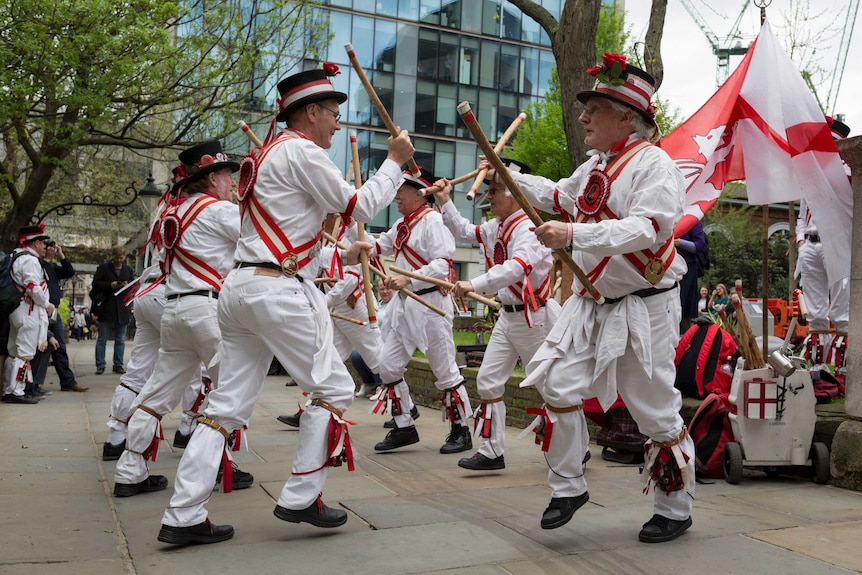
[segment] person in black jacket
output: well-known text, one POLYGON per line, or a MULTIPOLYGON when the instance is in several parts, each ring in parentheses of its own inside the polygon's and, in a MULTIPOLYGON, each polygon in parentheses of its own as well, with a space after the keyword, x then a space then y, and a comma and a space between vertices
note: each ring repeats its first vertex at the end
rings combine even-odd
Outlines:
POLYGON ((114 294, 134 280, 134 271, 125 263, 126 251, 122 246, 114 246, 111 251, 111 260, 104 262, 97 268, 93 280, 92 294, 102 299, 98 313, 93 312, 98 318, 98 335, 95 351, 96 375, 104 373, 106 366, 105 352, 108 338, 113 338, 113 373, 125 374, 124 364, 125 337, 130 318, 130 311, 123 301, 123 295, 114 294))
MULTIPOLYGON (((49 347, 44 351, 38 351, 31 362, 31 366, 33 374, 33 395, 38 396, 47 393, 41 389, 47 375, 49 360, 51 358, 60 381, 60 391, 68 391, 83 392, 90 388, 78 384, 70 367, 69 360, 66 349, 64 329, 61 316, 58 312, 49 324, 48 331, 49 347), (56 342, 51 342, 52 336, 56 342)), ((61 296, 60 280, 72 278, 76 272, 70 260, 66 258, 61 246, 50 240, 46 244, 46 256, 40 260, 46 278, 50 303, 59 308, 61 296), (59 263, 51 263, 56 257, 59 263)))

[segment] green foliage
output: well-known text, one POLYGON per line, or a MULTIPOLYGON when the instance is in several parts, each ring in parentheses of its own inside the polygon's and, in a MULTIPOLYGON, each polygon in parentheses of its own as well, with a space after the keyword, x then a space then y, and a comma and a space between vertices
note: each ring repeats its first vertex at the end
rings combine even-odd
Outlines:
MULTIPOLYGON (((700 284, 712 289, 718 283, 723 283, 732 291, 735 279, 742 279, 744 297, 759 297, 762 289, 762 240, 761 211, 759 207, 745 205, 739 206, 720 204, 711 210, 702 221, 709 239, 711 267, 700 280, 700 284)), ((769 297, 786 299, 788 295, 788 261, 786 255, 789 248, 789 238, 786 232, 773 234, 769 239, 768 280, 769 297)))

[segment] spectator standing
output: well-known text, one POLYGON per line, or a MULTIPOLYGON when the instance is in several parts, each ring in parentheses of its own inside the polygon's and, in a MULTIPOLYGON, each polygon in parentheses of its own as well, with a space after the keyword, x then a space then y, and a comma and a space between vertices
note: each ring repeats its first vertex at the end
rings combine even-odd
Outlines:
POLYGON ((125 263, 126 251, 122 246, 114 246, 111 251, 111 260, 104 262, 97 268, 93 280, 93 292, 100 297, 102 302, 97 314, 98 337, 95 350, 96 374, 103 374, 106 368, 106 356, 107 339, 113 338, 113 373, 125 374, 124 363, 125 337, 130 318, 130 310, 124 303, 122 295, 114 295, 117 291, 130 283, 134 278, 133 270, 125 263))
POLYGON ((688 270, 680 281, 680 296, 682 308, 682 314, 680 322, 680 333, 684 333, 698 317, 699 311, 697 306, 698 292, 698 277, 700 273, 698 265, 698 254, 702 253, 707 247, 706 238, 701 223, 697 222, 690 230, 680 237, 675 239, 675 247, 682 256, 688 266, 688 270))

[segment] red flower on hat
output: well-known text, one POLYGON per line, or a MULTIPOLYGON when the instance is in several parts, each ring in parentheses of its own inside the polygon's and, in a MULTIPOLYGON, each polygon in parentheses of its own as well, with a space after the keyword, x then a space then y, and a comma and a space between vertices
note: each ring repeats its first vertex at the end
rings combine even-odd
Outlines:
POLYGON ((602 61, 601 66, 595 66, 590 68, 586 71, 588 74, 596 77, 598 82, 615 86, 619 86, 624 84, 626 65, 626 56, 621 54, 611 53, 605 53, 602 57, 602 61))
POLYGON ((827 124, 831 129, 832 125, 833 127, 834 121, 833 117, 826 115, 825 118, 827 124))
POLYGON ((324 62, 323 67, 326 76, 335 76, 340 74, 340 70, 336 64, 329 62, 324 62))

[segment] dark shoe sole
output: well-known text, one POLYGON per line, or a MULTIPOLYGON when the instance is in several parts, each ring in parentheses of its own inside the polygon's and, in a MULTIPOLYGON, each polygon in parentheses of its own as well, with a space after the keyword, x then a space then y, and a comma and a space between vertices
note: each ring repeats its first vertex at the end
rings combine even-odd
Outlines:
POLYGON ((168 482, 166 477, 162 476, 150 476, 145 480, 136 484, 115 484, 114 493, 114 497, 130 497, 141 493, 161 491, 167 488, 168 482))
POLYGON ((324 521, 316 517, 307 515, 302 511, 296 511, 285 508, 277 504, 273 512, 276 517, 284 521, 295 523, 308 523, 317 527, 326 528, 334 528, 343 525, 347 522, 347 514, 345 511, 343 516, 334 521, 324 521))
POLYGON ((397 445, 386 444, 385 440, 375 445, 374 449, 379 452, 388 451, 415 444, 420 442, 419 436, 397 445))
POLYGON ((498 461, 489 459, 490 463, 485 465, 479 464, 478 465, 473 462, 472 458, 463 458, 458 462, 458 466, 464 469, 476 471, 489 471, 505 469, 505 460, 498 461))
POLYGON ((643 529, 639 534, 639 541, 646 543, 656 543, 667 542, 677 538, 685 532, 693 524, 691 517, 689 518, 676 527, 673 531, 656 536, 652 536, 643 532, 643 529))
POLYGON ((169 527, 163 525, 157 538, 161 542, 176 545, 205 544, 216 543, 230 539, 235 535, 232 526, 229 532, 221 534, 202 534, 178 533, 174 531, 169 527))
POLYGON ((583 495, 577 497, 583 497, 580 501, 576 502, 575 506, 568 514, 561 517, 557 520, 553 522, 546 523, 542 520, 541 525, 542 528, 547 530, 559 528, 569 522, 578 510, 589 501, 589 495, 587 491, 583 495))
POLYGON ((103 451, 102 460, 107 461, 118 460, 121 456, 125 448, 125 440, 120 444, 116 445, 108 443, 103 444, 103 451))

